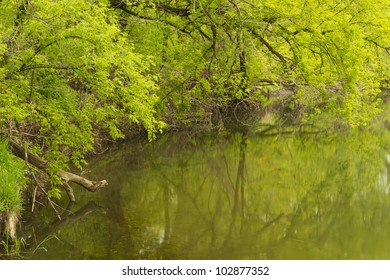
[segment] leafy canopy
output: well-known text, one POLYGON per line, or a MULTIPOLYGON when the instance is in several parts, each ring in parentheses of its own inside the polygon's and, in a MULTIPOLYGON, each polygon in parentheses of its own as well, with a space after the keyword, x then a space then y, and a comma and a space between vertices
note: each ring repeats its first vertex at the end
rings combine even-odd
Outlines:
POLYGON ((137 51, 156 56, 157 69, 164 69, 160 95, 179 111, 183 109, 188 111, 200 102, 211 102, 220 106, 248 98, 257 100, 267 106, 269 93, 277 91, 289 93, 285 104, 294 109, 303 120, 325 111, 353 126, 365 125, 377 112, 380 101, 378 96, 382 89, 387 87, 389 76, 390 20, 390 7, 386 1, 353 0, 349 1, 333 0, 318 1, 310 0, 266 0, 262 1, 232 0, 158 0, 119 1, 111 0, 112 6, 120 11, 122 17, 128 19, 127 32, 138 41, 137 51))
POLYGON ((34 145, 36 152, 45 154, 53 165, 53 173, 71 158, 75 164, 80 166, 85 153, 92 150, 95 139, 100 131, 107 131, 112 138, 124 137, 121 128, 132 123, 143 125, 151 140, 164 124, 156 120, 154 106, 157 101, 155 77, 149 73, 151 58, 135 53, 130 39, 120 31, 117 18, 110 9, 108 1, 70 0, 41 0, 23 1, 5 0, 0 2, 0 129, 4 135, 31 140, 40 146, 34 145))

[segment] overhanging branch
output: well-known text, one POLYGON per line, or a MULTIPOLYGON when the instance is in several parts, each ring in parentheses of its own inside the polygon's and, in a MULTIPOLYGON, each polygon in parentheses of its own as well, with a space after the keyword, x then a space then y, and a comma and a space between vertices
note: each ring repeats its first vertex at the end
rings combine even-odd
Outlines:
POLYGON ((250 33, 260 40, 261 43, 273 54, 282 62, 285 64, 287 63, 287 59, 280 53, 273 48, 263 37, 254 30, 253 29, 249 29, 250 33))
MULTIPOLYGON (((75 201, 72 189, 68 184, 69 182, 73 182, 81 186, 91 192, 94 192, 101 188, 105 188, 108 184, 106 180, 98 181, 92 181, 80 176, 70 172, 59 170, 57 174, 63 181, 66 191, 71 201, 75 201)), ((46 171, 48 162, 33 154, 29 152, 26 148, 19 144, 14 141, 10 141, 11 147, 14 154, 20 158, 27 161, 27 162, 40 169, 46 171)))
POLYGON ((149 21, 158 21, 175 28, 176 29, 183 33, 187 34, 191 36, 191 32, 185 29, 180 27, 169 21, 162 19, 152 17, 148 16, 141 15, 137 13, 132 11, 127 7, 125 3, 121 2, 118 2, 114 0, 111 0, 110 2, 112 7, 115 8, 119 9, 128 14, 138 18, 141 19, 149 21))

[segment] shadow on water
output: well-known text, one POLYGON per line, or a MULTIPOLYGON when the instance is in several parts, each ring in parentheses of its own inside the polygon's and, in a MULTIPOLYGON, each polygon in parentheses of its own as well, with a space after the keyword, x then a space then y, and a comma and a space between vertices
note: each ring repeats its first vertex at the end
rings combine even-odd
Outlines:
POLYGON ((186 134, 166 135, 156 142, 144 144, 127 143, 114 152, 94 159, 89 166, 90 176, 109 180, 109 187, 97 193, 91 194, 79 190, 77 203, 61 221, 53 222, 55 215, 42 211, 26 231, 31 248, 36 248, 44 239, 43 250, 36 250, 31 258, 42 259, 388 259, 390 255, 390 223, 389 140, 389 134, 379 129, 372 131, 356 131, 338 135, 315 134, 288 134, 268 133, 268 137, 249 131, 213 133, 194 137, 186 134), (47 241, 47 236, 56 236, 47 241), (95 203, 88 202, 93 198, 95 203))

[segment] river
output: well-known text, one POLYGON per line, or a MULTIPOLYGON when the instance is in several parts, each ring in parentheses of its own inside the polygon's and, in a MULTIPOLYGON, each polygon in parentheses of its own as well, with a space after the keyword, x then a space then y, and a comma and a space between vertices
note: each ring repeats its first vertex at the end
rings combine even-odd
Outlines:
POLYGON ((390 253, 390 133, 380 126, 370 130, 353 130, 346 133, 280 133, 260 127, 256 130, 226 131, 194 135, 186 133, 167 134, 152 143, 128 142, 105 154, 94 158, 87 167, 86 177, 98 180, 106 179, 110 185, 96 193, 88 193, 74 185, 77 202, 67 208, 67 198, 65 194, 59 204, 64 208, 61 222, 50 207, 38 208, 24 226, 24 236, 28 258, 37 259, 390 259, 390 253))

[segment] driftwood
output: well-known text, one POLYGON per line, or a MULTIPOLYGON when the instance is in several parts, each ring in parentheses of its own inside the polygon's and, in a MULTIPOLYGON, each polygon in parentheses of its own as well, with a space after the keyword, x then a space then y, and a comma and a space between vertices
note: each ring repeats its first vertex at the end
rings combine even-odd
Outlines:
MULTIPOLYGON (((60 170, 56 173, 62 179, 64 188, 68 195, 70 201, 74 202, 75 198, 73 193, 73 189, 69 186, 68 182, 73 182, 81 186, 91 192, 94 192, 99 189, 107 186, 108 184, 106 180, 98 181, 99 182, 89 180, 83 177, 67 171, 60 170)), ((19 144, 13 141, 10 141, 13 153, 17 156, 21 158, 36 167, 40 169, 45 170, 48 162, 33 154, 29 152, 26 148, 19 144)))

